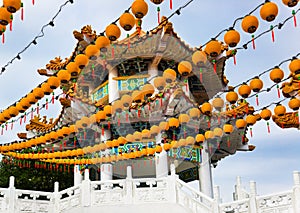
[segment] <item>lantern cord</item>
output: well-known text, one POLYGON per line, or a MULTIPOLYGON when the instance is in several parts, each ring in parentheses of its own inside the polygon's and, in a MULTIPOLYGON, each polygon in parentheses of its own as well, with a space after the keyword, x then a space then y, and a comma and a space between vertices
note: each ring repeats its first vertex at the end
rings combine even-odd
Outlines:
POLYGON ((7 67, 15 61, 18 57, 19 56, 27 50, 30 46, 38 44, 37 43, 37 39, 43 37, 44 37, 44 29, 50 26, 53 27, 54 27, 54 21, 57 17, 62 11, 65 6, 69 3, 73 4, 73 0, 69 0, 60 6, 58 11, 53 17, 49 23, 42 26, 42 27, 39 34, 36 36, 34 38, 24 49, 19 52, 18 53, 15 57, 13 57, 10 61, 5 64, 7 65, 2 66, 2 68, 0 72, 0 76, 1 75, 5 72, 7 67))

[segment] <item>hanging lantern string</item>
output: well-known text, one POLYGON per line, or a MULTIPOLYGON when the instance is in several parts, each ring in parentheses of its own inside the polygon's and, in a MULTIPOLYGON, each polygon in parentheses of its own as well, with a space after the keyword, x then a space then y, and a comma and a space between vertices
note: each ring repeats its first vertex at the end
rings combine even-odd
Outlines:
MULTIPOLYGON (((249 82, 253 79, 257 77, 260 77, 268 73, 274 69, 274 67, 279 67, 283 65, 285 63, 289 62, 293 60, 293 58, 298 58, 300 56, 300 52, 298 53, 294 56, 288 59, 286 59, 282 61, 277 65, 260 73, 260 74, 251 78, 250 78, 247 80, 233 87, 233 89, 234 89, 244 84, 244 83, 248 83, 249 82)), ((274 87, 280 83, 282 83, 282 82, 287 80, 291 77, 288 77, 284 79, 280 81, 280 82, 273 85, 269 88, 261 91, 266 91, 268 92, 274 87)), ((214 96, 219 96, 228 92, 230 92, 227 90, 222 90, 224 91, 220 92, 214 96)), ((256 95, 252 95, 247 98, 252 97, 256 95)))
POLYGON ((17 56, 14 57, 8 62, 3 66, 2 67, 0 74, 1 75, 5 72, 7 67, 11 64, 17 59, 19 59, 21 54, 28 50, 30 46, 38 44, 37 43, 37 39, 44 37, 44 29, 50 26, 53 27, 54 27, 54 22, 57 17, 62 11, 65 6, 69 3, 73 4, 74 2, 73 0, 69 0, 60 6, 58 12, 56 13, 48 24, 43 25, 38 35, 34 37, 30 43, 22 50, 15 55, 17 56))
MULTIPOLYGON (((247 49, 248 44, 249 44, 256 40, 260 37, 263 36, 263 35, 273 31, 276 27, 277 28, 280 30, 284 25, 285 24, 295 16, 293 15, 291 16, 290 16, 283 21, 283 22, 273 26, 274 27, 270 28, 267 30, 261 33, 255 37, 254 37, 249 41, 242 45, 242 47, 237 47, 236 50, 247 49)), ((296 9, 295 15, 296 14, 300 11, 300 7, 297 11, 296 9)))
MULTIPOLYGON (((236 48, 236 50, 241 49, 247 49, 247 45, 250 43, 251 43, 264 34, 268 33, 276 28, 280 29, 291 19, 295 19, 293 18, 297 16, 295 15, 299 12, 300 8, 297 10, 290 16, 283 21, 276 25, 271 29, 269 29, 264 32, 263 32, 246 43, 241 47, 236 48)), ((254 12, 260 7, 265 3, 263 3, 258 6, 252 11, 248 14, 243 17, 238 18, 235 20, 233 25, 232 27, 233 29, 235 25, 238 20, 242 20, 245 16, 250 15, 254 12)), ((223 33, 228 31, 228 29, 225 29, 221 31, 214 37, 211 37, 215 39, 216 39, 223 33)), ((210 40, 208 41, 202 45, 200 46, 204 46, 207 45, 210 41, 210 40)))
MULTIPOLYGON (((49 100, 40 106, 41 107, 32 108, 32 111, 29 111, 31 112, 26 114, 26 111, 25 114, 21 115, 17 118, 11 121, 5 122, 5 124, 10 124, 18 121, 24 117, 31 113, 37 112, 39 109, 39 111, 47 107, 47 104, 51 103, 52 101, 51 99, 49 100)), ((62 93, 58 95, 54 98, 56 99, 60 98, 59 97, 63 95, 63 93, 62 93)))

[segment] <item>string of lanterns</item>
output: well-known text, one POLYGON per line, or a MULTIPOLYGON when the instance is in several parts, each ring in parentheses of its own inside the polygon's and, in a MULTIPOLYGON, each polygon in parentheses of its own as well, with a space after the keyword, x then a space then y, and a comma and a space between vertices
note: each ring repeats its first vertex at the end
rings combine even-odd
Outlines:
MULTIPOLYGON (((2 34, 2 43, 6 42, 5 41, 5 35, 6 27, 9 23, 12 30, 12 26, 13 14, 21 8, 21 17, 23 17, 23 3, 21 3, 21 0, 4 0, 3 2, 4 6, 0 8, 0 37, 2 34)), ((72 0, 68 0, 60 6, 58 12, 56 13, 48 24, 43 25, 40 31, 37 36, 35 36, 29 44, 19 52, 18 51, 17 55, 10 60, 1 68, 0 75, 4 73, 9 65, 13 63, 16 59, 20 60, 21 58, 21 54, 25 52, 29 47, 33 45, 37 45, 37 40, 45 35, 43 30, 50 26, 54 28, 54 22, 57 17, 62 11, 63 8, 69 3, 73 4, 75 2, 72 0)), ((32 0, 33 4, 34 4, 34 0, 32 0)))

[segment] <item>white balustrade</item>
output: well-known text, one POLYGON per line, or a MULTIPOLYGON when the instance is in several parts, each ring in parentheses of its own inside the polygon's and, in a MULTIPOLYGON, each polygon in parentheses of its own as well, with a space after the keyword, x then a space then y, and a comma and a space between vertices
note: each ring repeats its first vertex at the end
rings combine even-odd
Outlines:
POLYGON ((262 213, 299 213, 300 179, 300 172, 294 172, 294 185, 292 190, 263 196, 257 196, 255 182, 250 182, 250 189, 249 198, 246 198, 227 203, 220 204, 219 189, 215 187, 214 199, 198 191, 179 179, 174 170, 174 165, 171 165, 171 175, 163 178, 155 178, 133 179, 131 173, 131 167, 127 168, 128 178, 119 180, 90 181, 88 170, 85 171, 85 177, 82 183, 67 189, 60 191, 58 183, 55 183, 54 192, 44 192, 14 189, 14 178, 10 177, 10 184, 9 188, 5 189, 0 188, 0 213, 38 213, 79 212, 84 209, 88 212, 93 212, 100 208, 110 206, 116 206, 136 205, 162 205, 177 205, 188 212, 199 213, 253 213, 257 212, 262 213))

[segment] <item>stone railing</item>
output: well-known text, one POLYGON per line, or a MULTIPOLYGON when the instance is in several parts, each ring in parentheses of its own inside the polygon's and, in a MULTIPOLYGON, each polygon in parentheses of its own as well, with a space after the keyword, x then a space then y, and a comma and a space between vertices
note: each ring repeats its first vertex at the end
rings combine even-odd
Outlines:
POLYGON ((90 181, 88 169, 85 172, 84 179, 80 184, 59 192, 59 184, 55 182, 54 192, 41 192, 15 189, 14 184, 14 177, 10 177, 10 186, 6 189, 0 189, 0 213, 24 212, 29 213, 47 213, 70 212, 82 209, 92 213, 105 206, 114 206, 119 205, 124 206, 147 205, 151 206, 157 204, 161 205, 168 204, 181 206, 187 212, 200 213, 237 213, 254 213, 258 212, 279 213, 283 212, 296 213, 300 213, 300 172, 294 172, 294 185, 293 190, 265 196, 257 196, 255 182, 250 182, 250 190, 249 197, 228 203, 220 204, 218 188, 215 188, 215 200, 189 186, 185 182, 181 181, 175 173, 175 168, 172 164, 172 171, 170 176, 156 179, 155 178, 133 179, 132 174, 131 167, 127 167, 127 178, 121 180, 99 181, 90 181))

